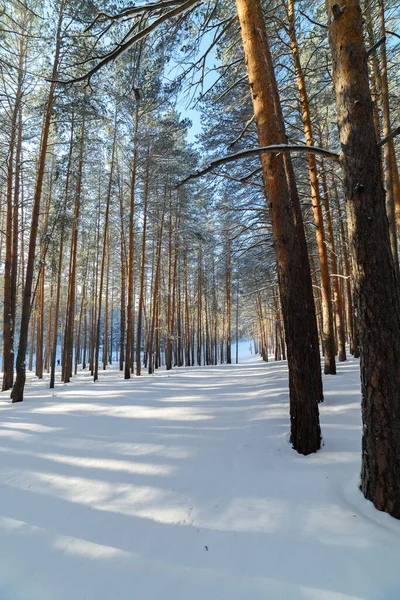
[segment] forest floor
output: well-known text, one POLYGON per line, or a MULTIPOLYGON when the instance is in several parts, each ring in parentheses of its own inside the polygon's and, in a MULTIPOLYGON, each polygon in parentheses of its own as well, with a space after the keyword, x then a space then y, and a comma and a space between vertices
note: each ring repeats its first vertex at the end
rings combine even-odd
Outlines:
POLYGON ((23 404, 11 405, 5 393, 0 395, 0 600, 223 600, 398 600, 400 596, 400 524, 365 501, 357 488, 360 465, 360 405, 358 362, 353 360, 338 365, 338 376, 325 377, 325 401, 320 409, 325 444, 320 452, 308 457, 297 456, 288 443, 288 399, 286 363, 265 363, 251 355, 238 365, 179 369, 125 381, 115 368, 101 374, 95 385, 87 374, 80 374, 72 383, 49 390, 46 381, 30 380, 23 404))

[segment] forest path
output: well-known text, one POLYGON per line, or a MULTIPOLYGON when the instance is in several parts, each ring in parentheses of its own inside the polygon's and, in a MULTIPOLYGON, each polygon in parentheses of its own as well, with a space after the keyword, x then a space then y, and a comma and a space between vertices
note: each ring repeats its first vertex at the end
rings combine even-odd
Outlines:
POLYGON ((288 443, 288 400, 286 363, 263 363, 259 358, 251 357, 239 365, 178 369, 124 382, 116 369, 100 373, 100 380, 94 385, 88 374, 81 374, 70 383, 49 391, 46 382, 30 381, 24 403, 10 406, 6 393, 0 396, 0 600, 304 600, 398 600, 400 596, 400 524, 365 502, 357 488, 360 459, 360 405, 358 361, 339 364, 337 377, 325 377, 325 401, 320 409, 325 444, 320 452, 307 458, 295 454, 288 443))

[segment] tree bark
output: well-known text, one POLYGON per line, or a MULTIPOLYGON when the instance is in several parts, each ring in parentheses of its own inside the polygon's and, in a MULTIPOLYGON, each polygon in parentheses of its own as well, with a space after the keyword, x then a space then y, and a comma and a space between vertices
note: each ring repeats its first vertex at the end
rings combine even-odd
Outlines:
MULTIPOLYGON (((100 285, 98 295, 98 305, 95 348, 94 371, 93 377, 94 383, 98 378, 99 356, 101 325, 102 303, 102 299, 107 250, 108 231, 109 219, 109 213, 111 197, 113 178, 115 153, 117 132, 117 112, 115 112, 114 131, 111 160, 106 202, 106 206, 104 223, 103 240, 102 255, 100 273, 100 285)), ((104 338, 106 344, 106 335, 104 338)))
POLYGON ((136 351, 136 375, 141 376, 141 348, 142 326, 142 322, 144 306, 145 278, 146 241, 147 225, 147 213, 149 189, 149 164, 147 161, 145 180, 143 216, 142 248, 141 253, 141 261, 140 284, 139 298, 137 322, 136 351))
POLYGON ((139 103, 137 102, 136 106, 134 130, 134 137, 133 141, 134 145, 132 165, 131 185, 130 196, 129 222, 128 243, 128 287, 127 310, 126 344, 125 347, 125 364, 124 379, 130 379, 133 365, 134 323, 134 224, 135 202, 136 185, 138 133, 139 117, 139 103))
POLYGON ((398 433, 400 429, 400 302, 385 207, 385 194, 378 147, 376 143, 372 102, 368 82, 367 59, 363 40, 362 15, 359 0, 347 0, 342 8, 333 0, 326 0, 329 23, 335 93, 341 145, 349 239, 352 255, 352 269, 360 339, 361 361, 362 418, 363 422, 361 483, 362 493, 379 509, 400 519, 400 455, 398 433))
MULTIPOLYGON (((322 343, 324 358, 324 374, 336 374, 334 327, 330 278, 328 256, 324 223, 322 209, 322 203, 319 185, 319 178, 316 154, 307 154, 309 177, 311 185, 311 197, 320 270, 322 314, 322 328, 323 338, 322 343)), ((305 79, 301 64, 295 27, 294 0, 288 0, 287 8, 289 28, 289 34, 302 113, 302 117, 306 142, 307 146, 314 146, 314 141, 309 103, 305 79)))
MULTIPOLYGON (((270 206, 274 242, 277 259, 279 287, 286 335, 289 373, 291 436, 291 444, 300 454, 309 454, 318 450, 321 442, 318 405, 322 395, 321 371, 315 311, 307 249, 298 196, 290 158, 264 153, 261 158, 267 198, 270 206)), ((259 0, 237 0, 237 7, 252 96, 259 141, 260 145, 286 143, 283 120, 261 6, 259 0)))
POLYGON ((73 148, 74 132, 74 114, 72 112, 69 150, 67 166, 66 178, 64 196, 63 210, 61 219, 60 240, 58 263, 57 276, 57 280, 56 299, 54 313, 54 323, 51 355, 50 376, 50 389, 54 388, 55 384, 55 372, 59 323, 60 304, 61 294, 62 267, 63 261, 64 237, 65 226, 66 208, 67 204, 70 178, 73 148))
POLYGON ((55 89, 59 63, 61 43, 61 33, 65 1, 66 0, 62 0, 59 10, 59 16, 57 28, 55 53, 53 63, 50 87, 47 102, 43 123, 39 155, 38 169, 34 194, 32 216, 30 232, 28 256, 25 279, 23 302, 21 314, 20 334, 16 365, 16 379, 11 394, 13 404, 14 403, 23 401, 23 397, 26 378, 26 363, 25 365, 27 347, 31 304, 32 286, 35 263, 36 244, 41 200, 48 142, 55 89))

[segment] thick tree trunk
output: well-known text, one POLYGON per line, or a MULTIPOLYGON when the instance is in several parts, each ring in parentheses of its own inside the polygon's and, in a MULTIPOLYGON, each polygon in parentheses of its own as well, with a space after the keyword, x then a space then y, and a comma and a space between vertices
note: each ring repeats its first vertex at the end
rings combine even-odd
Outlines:
POLYGON ((376 141, 371 97, 368 83, 367 60, 363 39, 362 18, 359 0, 347 0, 342 8, 333 0, 326 0, 329 22, 335 92, 342 153, 342 161, 350 246, 352 251, 352 265, 355 301, 357 308, 361 353, 361 378, 363 426, 361 488, 366 498, 370 499, 378 509, 400 518, 400 452, 399 448, 400 410, 400 302, 385 207, 385 194, 382 181, 379 151, 376 141))
MULTIPOLYGON (((291 435, 292 446, 301 454, 308 454, 319 450, 321 441, 318 407, 322 392, 320 360, 312 285, 305 236, 290 158, 264 153, 261 158, 267 198, 270 205, 274 242, 277 259, 279 286, 286 336, 289 372, 291 435)), ((247 66, 260 146, 286 142, 283 120, 261 6, 259 0, 237 0, 237 8, 247 66)))

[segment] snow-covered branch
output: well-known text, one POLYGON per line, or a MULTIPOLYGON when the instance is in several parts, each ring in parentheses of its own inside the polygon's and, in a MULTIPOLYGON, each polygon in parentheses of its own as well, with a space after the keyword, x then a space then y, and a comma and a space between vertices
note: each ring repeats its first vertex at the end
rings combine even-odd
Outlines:
POLYGON ((203 169, 197 171, 186 178, 177 185, 180 186, 191 180, 202 176, 212 171, 216 168, 224 164, 259 154, 268 153, 273 153, 273 154, 297 152, 320 155, 335 161, 339 161, 339 152, 328 150, 314 146, 287 144, 278 144, 262 147, 257 147, 245 150, 216 159, 203 169))

